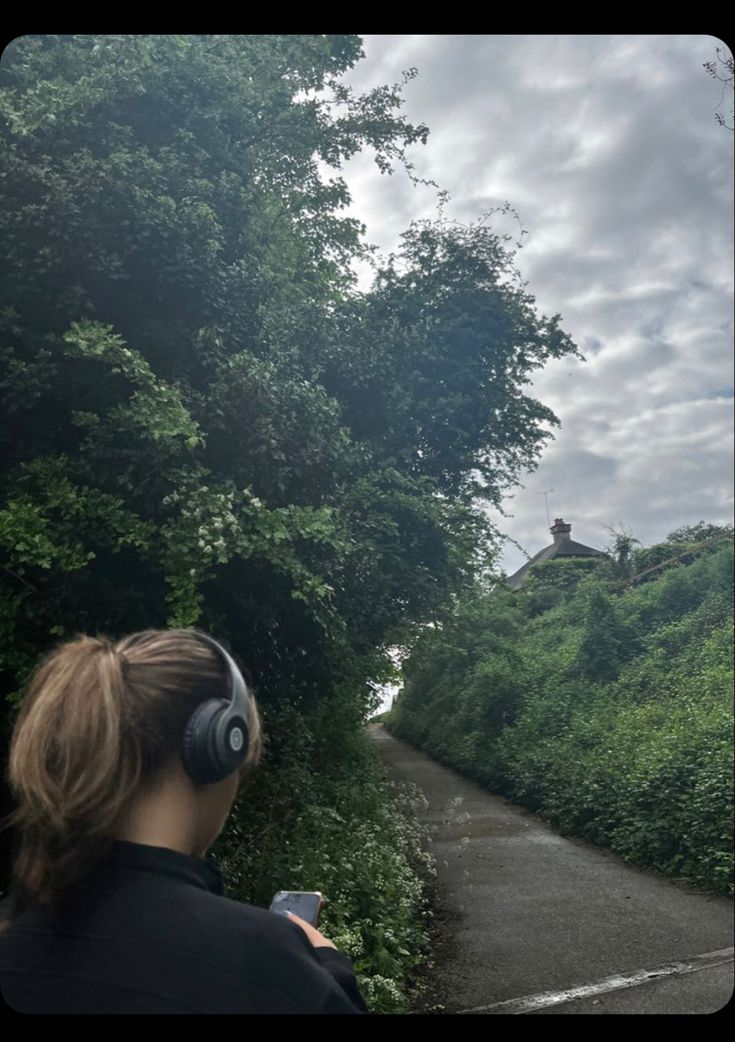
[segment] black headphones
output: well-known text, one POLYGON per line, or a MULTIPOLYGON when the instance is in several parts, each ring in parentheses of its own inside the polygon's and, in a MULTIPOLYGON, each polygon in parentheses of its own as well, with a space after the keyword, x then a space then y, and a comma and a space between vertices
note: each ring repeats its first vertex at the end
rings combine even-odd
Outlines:
POLYGON ((215 783, 225 778, 239 768, 247 756, 249 736, 246 720, 250 694, 240 671, 228 652, 212 638, 198 631, 194 631, 197 637, 213 646, 220 654, 228 667, 230 679, 230 698, 212 698, 198 706, 190 718, 185 729, 182 746, 182 759, 185 772, 196 783, 215 783))

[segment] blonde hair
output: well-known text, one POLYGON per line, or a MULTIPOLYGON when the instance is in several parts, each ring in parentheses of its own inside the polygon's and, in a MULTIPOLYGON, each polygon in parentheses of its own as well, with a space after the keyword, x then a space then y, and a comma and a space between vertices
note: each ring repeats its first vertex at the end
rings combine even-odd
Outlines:
MULTIPOLYGON (((19 841, 11 870, 16 912, 29 903, 54 908, 111 852, 115 824, 141 795, 149 793, 180 756, 184 729, 194 709, 209 698, 226 697, 229 671, 214 647, 197 638, 197 630, 149 630, 116 640, 79 634, 48 652, 31 677, 13 730, 6 776, 18 807, 0 828, 17 827, 19 841)), ((240 769, 241 778, 261 760, 261 717, 254 697, 248 700, 248 753, 240 769)), ((197 792, 206 786, 191 782, 197 792)))

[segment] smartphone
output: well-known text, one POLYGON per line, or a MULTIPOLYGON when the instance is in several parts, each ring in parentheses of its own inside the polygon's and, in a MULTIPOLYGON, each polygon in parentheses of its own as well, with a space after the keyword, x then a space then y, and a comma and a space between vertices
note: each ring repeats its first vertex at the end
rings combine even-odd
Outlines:
POLYGON ((312 925, 316 927, 323 904, 323 895, 319 892, 278 891, 274 897, 269 909, 279 915, 290 911, 312 925))

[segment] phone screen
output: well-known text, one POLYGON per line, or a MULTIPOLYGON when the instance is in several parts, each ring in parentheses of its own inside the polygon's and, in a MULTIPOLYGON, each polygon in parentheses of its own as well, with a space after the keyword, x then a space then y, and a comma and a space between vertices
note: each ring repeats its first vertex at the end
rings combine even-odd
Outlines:
POLYGON ((322 904, 322 894, 318 892, 305 892, 279 891, 272 900, 270 910, 279 914, 289 911, 315 926, 317 923, 322 904))

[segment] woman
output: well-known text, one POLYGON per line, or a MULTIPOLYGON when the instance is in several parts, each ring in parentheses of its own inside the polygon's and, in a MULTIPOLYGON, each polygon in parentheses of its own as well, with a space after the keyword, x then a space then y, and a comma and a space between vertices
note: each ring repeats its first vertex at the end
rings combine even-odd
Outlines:
POLYGON ((147 630, 114 642, 105 637, 81 636, 50 651, 31 678, 11 740, 8 780, 19 808, 7 820, 18 829, 10 897, 0 903, 0 987, 7 1003, 21 1012, 56 1013, 351 1013, 366 1012, 349 958, 305 921, 225 898, 220 871, 203 857, 221 831, 241 785, 261 757, 261 725, 257 705, 232 658, 212 638, 196 630, 147 630))

